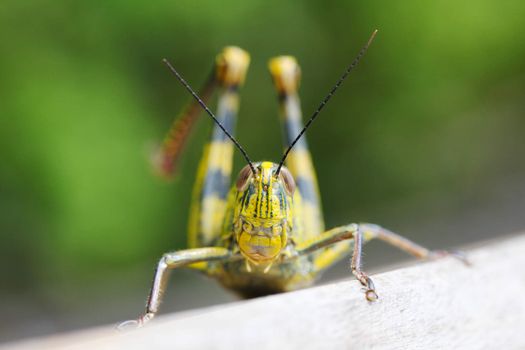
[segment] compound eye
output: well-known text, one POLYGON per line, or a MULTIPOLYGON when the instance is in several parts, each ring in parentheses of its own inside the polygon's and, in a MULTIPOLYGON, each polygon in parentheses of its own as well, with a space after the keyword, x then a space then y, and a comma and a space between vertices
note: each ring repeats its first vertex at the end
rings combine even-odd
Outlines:
POLYGON ((239 173, 236 183, 236 187, 238 191, 245 191, 248 186, 249 182, 250 178, 251 180, 252 173, 251 169, 249 165, 244 166, 239 173))
POLYGON ((283 167, 282 166, 279 176, 282 178, 286 192, 292 197, 294 193, 296 188, 296 185, 292 175, 287 168, 283 167))

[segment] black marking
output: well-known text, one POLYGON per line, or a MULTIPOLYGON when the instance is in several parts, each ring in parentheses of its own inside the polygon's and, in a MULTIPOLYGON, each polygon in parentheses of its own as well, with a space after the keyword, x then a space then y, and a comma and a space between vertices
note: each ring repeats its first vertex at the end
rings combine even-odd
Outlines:
POLYGON ((268 176, 268 180, 267 184, 263 185, 264 195, 265 193, 267 206, 266 209, 266 217, 268 217, 270 206, 270 199, 271 199, 269 194, 271 179, 271 175, 269 178, 268 176))
MULTIPOLYGON (((302 118, 300 114, 300 108, 299 110, 299 116, 290 116, 286 115, 283 119, 284 137, 285 138, 284 143, 289 148, 292 144, 292 143, 296 137, 301 131, 303 127, 301 124, 302 118)), ((298 109, 300 103, 298 97, 296 101, 292 101, 288 95, 282 98, 284 99, 281 102, 282 108, 286 108, 286 103, 296 103, 298 109)), ((296 142, 295 148, 303 149, 307 149, 307 143, 306 138, 303 137, 296 142)))
POLYGON ((285 207, 285 203, 284 196, 282 191, 280 191, 279 194, 279 201, 281 209, 283 210, 287 207, 285 207))
MULTIPOLYGON (((259 216, 260 218, 260 212, 259 214, 260 207, 260 203, 259 196, 257 193, 256 202, 256 206, 253 216, 255 217, 259 216)), ((262 198, 262 193, 261 196, 262 198)))
POLYGON ((267 204, 266 209, 265 217, 268 218, 269 212, 269 197, 268 192, 266 192, 264 193, 266 204, 267 204))
POLYGON ((251 187, 250 185, 248 194, 247 199, 247 204, 248 206, 250 202, 253 195, 254 195, 255 191, 252 185, 251 187))
MULTIPOLYGON (((234 135, 234 130, 236 119, 236 115, 233 111, 228 109, 224 114, 220 115, 218 119, 224 127, 230 134, 234 135)), ((226 135, 218 125, 215 125, 212 136, 212 141, 217 142, 223 142, 230 141, 229 137, 226 135)))
POLYGON ((209 196, 216 195, 222 199, 226 199, 227 196, 230 179, 229 175, 223 174, 221 170, 215 169, 216 170, 210 169, 206 175, 205 181, 201 193, 201 198, 203 199, 209 196))
POLYGON ((286 214, 287 212, 288 207, 286 206, 288 205, 284 191, 280 191, 280 199, 283 212, 286 214))
POLYGON ((229 91, 233 93, 238 93, 240 88, 240 84, 239 83, 235 83, 233 84, 228 86, 227 89, 229 91))
POLYGON ((274 192, 276 189, 277 185, 275 183, 272 187, 272 197, 270 199, 271 204, 272 204, 270 208, 270 218, 273 218, 274 217, 273 198, 274 192))
POLYGON ((245 206, 248 195, 248 188, 244 193, 241 200, 241 207, 244 208, 245 206))

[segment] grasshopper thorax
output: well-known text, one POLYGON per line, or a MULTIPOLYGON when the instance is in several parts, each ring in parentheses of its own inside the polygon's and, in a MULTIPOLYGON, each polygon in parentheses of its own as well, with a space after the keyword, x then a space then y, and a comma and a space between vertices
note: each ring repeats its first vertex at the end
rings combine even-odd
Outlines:
POLYGON ((274 261, 281 251, 286 246, 288 235, 292 229, 293 196, 295 189, 295 182, 289 171, 284 166, 277 174, 278 164, 270 162, 254 163, 255 174, 247 164, 240 172, 236 184, 237 194, 233 222, 234 235, 242 255, 255 264, 274 261))

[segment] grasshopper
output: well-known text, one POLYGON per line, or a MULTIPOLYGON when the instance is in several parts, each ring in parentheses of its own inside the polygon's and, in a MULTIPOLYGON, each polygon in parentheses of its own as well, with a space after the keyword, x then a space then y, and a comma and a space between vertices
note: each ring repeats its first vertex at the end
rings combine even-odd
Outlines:
POLYGON ((217 56, 215 67, 198 96, 168 61, 164 60, 170 70, 194 98, 174 123, 163 144, 158 161, 160 172, 165 175, 172 174, 186 138, 202 107, 215 123, 209 144, 205 145, 194 188, 189 224, 189 248, 164 254, 157 265, 145 312, 137 319, 124 322, 120 326, 142 326, 158 313, 169 270, 184 267, 197 270, 217 280, 225 287, 247 298, 294 290, 310 285, 328 268, 352 252, 350 267, 353 274, 364 288, 366 300, 372 302, 378 299, 373 281, 362 269, 362 247, 365 242, 377 238, 421 259, 432 259, 448 255, 452 255, 466 262, 462 254, 443 251, 431 251, 399 235, 377 225, 351 223, 325 231, 316 175, 304 133, 368 49, 377 31, 374 32, 303 128, 298 92, 300 69, 295 58, 288 56, 275 57, 269 61, 269 68, 278 96, 285 141, 287 148, 279 164, 268 161, 252 162, 246 152, 232 135, 239 105, 239 90, 244 81, 250 59, 248 53, 237 47, 227 47, 217 56), (241 152, 247 163, 240 172, 232 188, 228 190, 232 169, 234 145, 241 152), (213 113, 206 105, 216 87, 219 90, 217 115, 213 113))

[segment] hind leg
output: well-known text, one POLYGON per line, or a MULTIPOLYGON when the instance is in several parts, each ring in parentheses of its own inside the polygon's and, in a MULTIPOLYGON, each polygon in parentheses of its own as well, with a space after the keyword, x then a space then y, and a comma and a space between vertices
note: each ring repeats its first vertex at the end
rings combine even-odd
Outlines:
MULTIPOLYGON (((292 174, 295 180, 302 199, 301 205, 303 214, 303 219, 304 231, 311 235, 317 235, 324 231, 324 222, 322 212, 321 203, 316 174, 310 152, 307 143, 306 136, 303 135, 297 142, 289 154, 286 161, 286 165, 292 174)), ((302 115, 298 91, 300 76, 300 68, 295 58, 288 56, 279 56, 270 60, 269 64, 269 68, 278 94, 282 128, 283 129, 285 148, 288 148, 300 132, 303 127, 302 115)))
MULTIPOLYGON (((214 125, 210 140, 204 147, 203 155, 199 165, 193 191, 188 228, 188 245, 192 248, 214 245, 221 234, 226 207, 233 162, 233 144, 218 125, 214 125)), ((219 93, 216 117, 228 132, 233 135, 239 106, 239 87, 243 83, 249 62, 249 57, 247 53, 239 48, 233 47, 227 47, 217 58, 216 74, 221 88, 219 93)))

